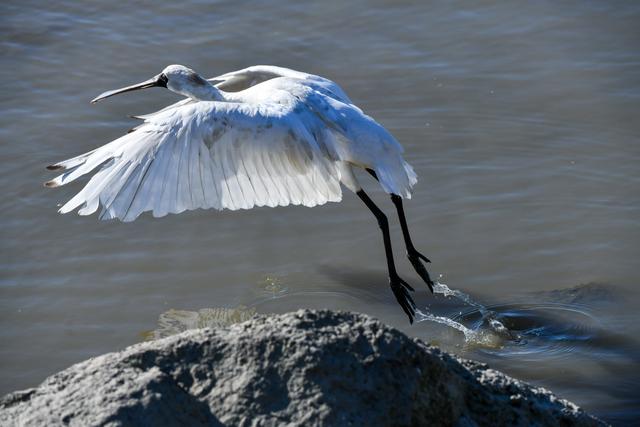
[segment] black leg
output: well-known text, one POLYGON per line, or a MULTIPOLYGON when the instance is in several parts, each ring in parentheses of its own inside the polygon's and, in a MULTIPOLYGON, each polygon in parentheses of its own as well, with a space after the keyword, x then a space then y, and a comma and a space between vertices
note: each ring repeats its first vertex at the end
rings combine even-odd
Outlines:
MULTIPOLYGON (((416 250, 412 242, 404 212, 402 198, 398 195, 392 193, 391 199, 396 208, 398 215, 407 251, 407 257, 417 273, 425 282, 433 293, 434 284, 430 277, 428 272, 421 260, 427 262, 431 261, 426 257, 416 250)), ((377 176, 374 170, 368 169, 367 170, 377 181, 377 176)))
POLYGON ((402 230, 407 252, 407 256, 418 275, 425 281, 432 293, 434 284, 430 277, 428 272, 421 260, 422 260, 428 263, 430 260, 415 249, 411 240, 403 208, 402 198, 398 195, 392 194, 391 199, 396 207, 402 230))
POLYGON ((390 286, 397 300, 409 318, 410 323, 413 323, 413 319, 415 315, 415 304, 409 292, 414 290, 411 286, 398 276, 395 268, 388 224, 388 220, 384 213, 381 211, 363 190, 358 190, 357 194, 360 198, 371 211, 377 219, 380 228, 382 232, 389 274, 389 278, 390 286))

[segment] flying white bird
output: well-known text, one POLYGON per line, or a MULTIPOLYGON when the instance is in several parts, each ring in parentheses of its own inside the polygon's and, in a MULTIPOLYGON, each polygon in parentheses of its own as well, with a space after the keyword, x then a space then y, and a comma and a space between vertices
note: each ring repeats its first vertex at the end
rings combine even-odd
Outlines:
POLYGON ((100 218, 133 221, 143 212, 150 211, 154 217, 201 208, 230 209, 249 209, 255 206, 318 205, 342 200, 340 183, 357 194, 375 216, 382 231, 389 274, 390 288, 412 323, 416 306, 408 291, 414 289, 396 273, 387 218, 363 190, 354 174, 355 167, 367 170, 390 195, 398 214, 409 259, 416 271, 432 290, 433 284, 423 263, 430 261, 413 247, 403 210, 402 198, 409 198, 417 178, 412 168, 402 157, 403 149, 390 133, 355 105, 337 84, 325 78, 275 66, 255 66, 206 80, 189 68, 172 64, 156 76, 141 83, 101 94, 92 103, 117 94, 152 87, 164 87, 187 98, 154 113, 136 117, 143 122, 118 139, 82 155, 48 166, 49 170, 63 170, 63 174, 46 183, 47 188, 61 186, 98 169, 81 191, 60 208, 60 214, 79 208, 79 215, 93 214, 101 204, 100 218))

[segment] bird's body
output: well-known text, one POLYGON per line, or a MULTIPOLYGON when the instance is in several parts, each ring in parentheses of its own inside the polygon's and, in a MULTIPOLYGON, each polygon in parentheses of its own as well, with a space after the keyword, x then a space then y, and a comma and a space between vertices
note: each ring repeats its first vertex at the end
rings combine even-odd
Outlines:
POLYGON ((337 84, 323 78, 278 67, 258 66, 220 77, 221 85, 259 82, 235 93, 225 92, 202 80, 203 90, 197 93, 198 99, 189 99, 142 118, 144 122, 126 135, 98 149, 56 165, 65 168, 65 173, 50 182, 51 187, 65 184, 103 165, 101 169, 80 193, 60 209, 63 214, 79 207, 81 216, 91 214, 102 204, 101 217, 132 221, 145 211, 152 211, 156 217, 198 208, 247 209, 257 206, 315 205, 341 200, 340 182, 355 192, 358 188, 351 167, 356 166, 374 169, 386 191, 408 197, 416 176, 401 156, 402 148, 386 130, 352 104, 337 84), (272 78, 260 82, 266 75, 272 78))
MULTIPOLYGON (((99 168, 83 189, 60 209, 61 214, 78 208, 81 215, 93 214, 101 205, 101 218, 133 221, 143 212, 150 211, 157 217, 199 208, 232 209, 247 209, 257 206, 316 205, 342 200, 341 183, 367 201, 352 169, 356 167, 363 168, 376 177, 384 190, 398 198, 409 198, 417 176, 402 156, 402 147, 389 132, 355 106, 340 87, 328 79, 280 67, 256 66, 223 75, 208 81, 184 66, 169 66, 161 74, 143 83, 103 94, 93 102, 122 92, 160 85, 187 98, 155 113, 137 117, 144 121, 124 136, 85 154, 51 165, 49 169, 65 171, 45 185, 52 187, 66 184, 99 168)), ((390 265, 390 276, 395 275, 395 267, 390 265)))

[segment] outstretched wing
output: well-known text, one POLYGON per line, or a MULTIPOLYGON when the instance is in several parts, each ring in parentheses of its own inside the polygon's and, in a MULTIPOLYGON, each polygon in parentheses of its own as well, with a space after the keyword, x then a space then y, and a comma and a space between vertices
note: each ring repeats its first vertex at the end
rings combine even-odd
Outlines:
POLYGON ((232 209, 248 209, 255 206, 316 205, 341 199, 339 173, 326 148, 309 127, 309 118, 294 104, 287 108, 276 104, 249 105, 217 102, 197 102, 176 107, 149 117, 134 131, 89 153, 52 165, 50 169, 61 169, 66 172, 45 184, 52 187, 66 184, 100 167, 83 189, 60 209, 61 214, 79 208, 80 215, 90 215, 102 206, 101 218, 132 221, 145 211, 152 211, 156 217, 198 208, 232 209))
POLYGON ((228 92, 236 92, 244 90, 275 78, 282 77, 303 81, 306 86, 314 88, 337 100, 348 104, 353 105, 351 101, 343 90, 334 82, 323 77, 294 70, 288 68, 268 65, 256 65, 244 69, 233 71, 208 80, 219 89, 228 92))

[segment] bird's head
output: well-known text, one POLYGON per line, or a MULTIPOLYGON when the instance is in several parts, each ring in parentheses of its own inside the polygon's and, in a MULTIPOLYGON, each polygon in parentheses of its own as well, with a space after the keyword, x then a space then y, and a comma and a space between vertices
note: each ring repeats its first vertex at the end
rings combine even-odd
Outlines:
POLYGON ((167 80, 165 87, 174 92, 189 97, 198 98, 198 92, 203 88, 207 89, 212 86, 208 81, 191 69, 181 65, 170 65, 161 72, 160 76, 165 76, 167 80))
POLYGON ((103 99, 122 93, 154 87, 163 87, 181 95, 195 99, 202 100, 211 100, 215 99, 215 88, 205 79, 190 68, 180 65, 168 65, 161 73, 146 81, 133 85, 105 92, 100 95, 90 102, 95 103, 103 99))

